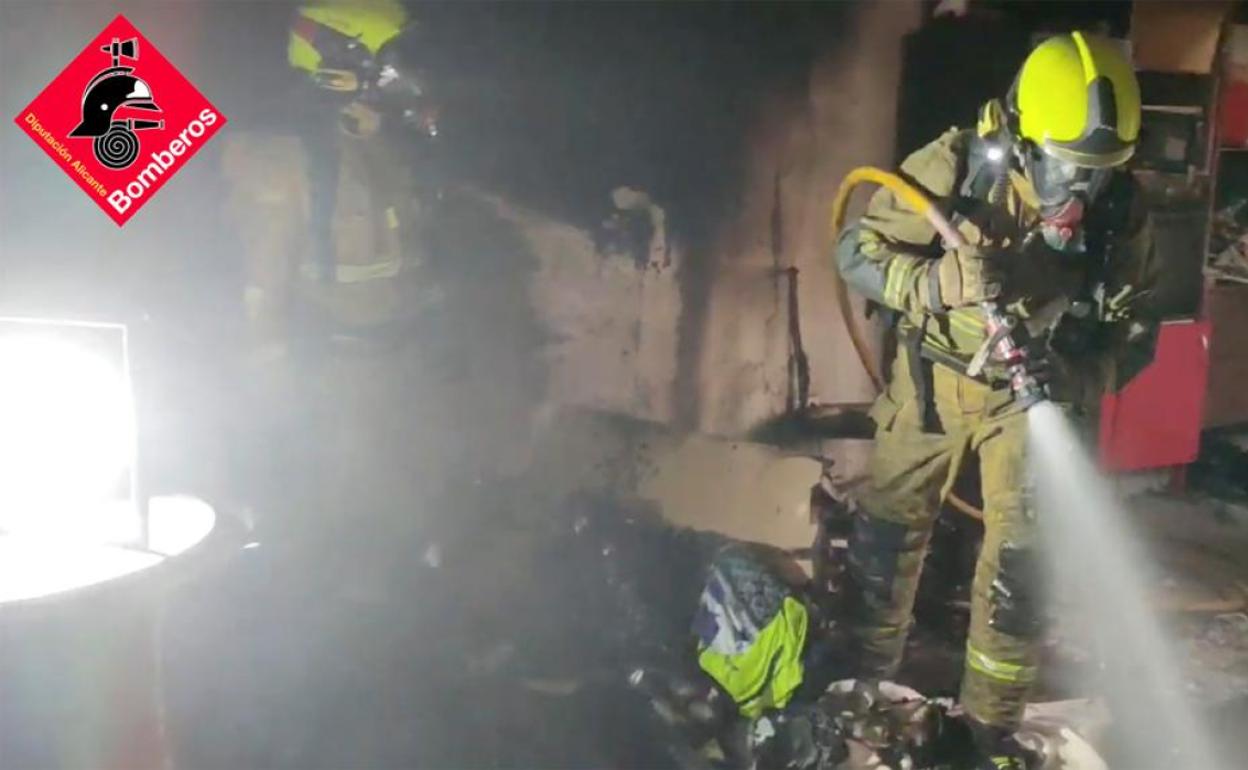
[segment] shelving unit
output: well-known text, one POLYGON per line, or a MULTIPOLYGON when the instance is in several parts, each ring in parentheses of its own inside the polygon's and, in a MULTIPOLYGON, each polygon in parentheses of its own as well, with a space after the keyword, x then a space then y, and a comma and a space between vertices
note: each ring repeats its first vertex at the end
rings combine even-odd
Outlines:
MULTIPOLYGON (((1248 372, 1248 341, 1243 332, 1248 329, 1248 284, 1208 275, 1204 301, 1205 313, 1212 327, 1208 391, 1202 426, 1209 428, 1248 423, 1248 387, 1244 386, 1248 372)), ((1215 141, 1212 156, 1213 193, 1211 197, 1211 217, 1234 200, 1248 200, 1248 146, 1224 146, 1219 128, 1222 120, 1215 121, 1215 141)), ((1223 40, 1229 39, 1230 24, 1224 29, 1223 40)), ((1232 20, 1242 23, 1247 20, 1241 14, 1232 20)), ((1219 62, 1218 72, 1226 71, 1225 62, 1219 62)), ((1205 258, 1212 259, 1211 249, 1206 249, 1205 258)))

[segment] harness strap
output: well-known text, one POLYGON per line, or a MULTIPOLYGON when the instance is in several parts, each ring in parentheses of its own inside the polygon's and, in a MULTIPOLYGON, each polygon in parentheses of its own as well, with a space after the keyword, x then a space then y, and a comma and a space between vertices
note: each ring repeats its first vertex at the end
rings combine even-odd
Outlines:
POLYGON ((903 335, 902 341, 912 382, 917 398, 922 429, 926 433, 942 433, 943 429, 935 409, 934 392, 934 380, 931 360, 923 355, 924 330, 918 330, 913 333, 903 335))

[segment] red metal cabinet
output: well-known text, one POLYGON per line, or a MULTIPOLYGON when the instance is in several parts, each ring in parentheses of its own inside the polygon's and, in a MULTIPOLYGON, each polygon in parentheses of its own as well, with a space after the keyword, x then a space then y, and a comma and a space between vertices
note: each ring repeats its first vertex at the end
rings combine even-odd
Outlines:
POLYGON ((1119 392, 1105 396, 1102 401, 1099 448, 1101 465, 1107 470, 1128 471, 1185 465, 1195 460, 1198 453, 1208 378, 1211 325, 1207 320, 1181 320, 1162 323, 1153 362, 1119 392))

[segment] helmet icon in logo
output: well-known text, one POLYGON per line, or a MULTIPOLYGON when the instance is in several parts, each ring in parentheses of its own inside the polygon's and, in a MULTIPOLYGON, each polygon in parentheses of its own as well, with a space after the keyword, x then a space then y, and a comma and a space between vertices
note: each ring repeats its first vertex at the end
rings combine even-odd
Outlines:
POLYGON ((139 141, 135 131, 164 127, 164 120, 147 120, 115 117, 118 110, 123 108, 156 112, 162 111, 154 102, 150 86, 132 74, 135 68, 121 65, 122 58, 137 61, 139 56, 136 37, 121 41, 114 37, 111 43, 100 48, 112 57, 112 65, 95 75, 85 89, 82 102, 82 121, 68 136, 94 138, 93 149, 96 160, 107 168, 118 170, 129 167, 137 158, 139 151, 139 141))

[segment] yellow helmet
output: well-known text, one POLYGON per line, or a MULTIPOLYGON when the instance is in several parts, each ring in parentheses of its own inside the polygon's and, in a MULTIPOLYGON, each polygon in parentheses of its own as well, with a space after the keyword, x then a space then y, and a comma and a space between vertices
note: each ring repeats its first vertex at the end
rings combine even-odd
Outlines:
POLYGON ((1018 136, 1031 142, 1046 154, 1080 167, 1107 168, 1125 163, 1133 154, 1140 127, 1140 100, 1139 85, 1132 67, 1118 45, 1107 39, 1078 32, 1045 39, 1025 60, 1012 89, 1011 100, 1018 136))
POLYGON ((298 8, 292 27, 288 47, 288 60, 292 67, 312 74, 319 84, 332 90, 353 91, 360 88, 360 70, 378 54, 382 47, 399 36, 408 23, 407 13, 398 0, 318 0, 298 8))

